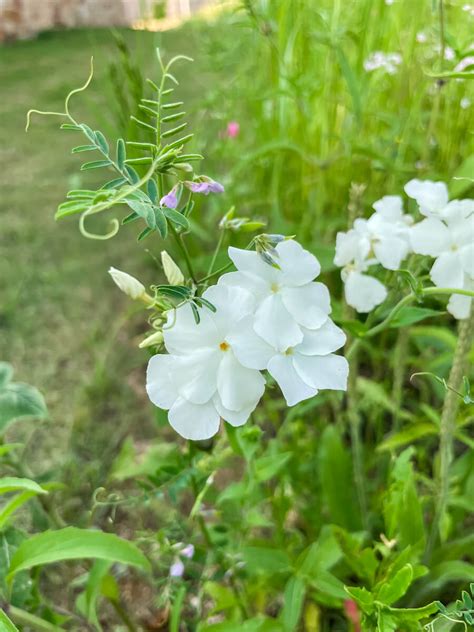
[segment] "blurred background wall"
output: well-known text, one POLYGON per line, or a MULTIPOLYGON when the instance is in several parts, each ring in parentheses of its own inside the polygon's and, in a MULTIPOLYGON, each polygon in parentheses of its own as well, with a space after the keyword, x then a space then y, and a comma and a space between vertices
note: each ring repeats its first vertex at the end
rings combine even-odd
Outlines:
POLYGON ((174 18, 187 17, 204 5, 209 4, 209 0, 23 0, 0 0, 0 42, 31 37, 42 31, 60 27, 70 28, 90 26, 105 27, 130 25, 140 17, 159 18, 169 17, 174 18))

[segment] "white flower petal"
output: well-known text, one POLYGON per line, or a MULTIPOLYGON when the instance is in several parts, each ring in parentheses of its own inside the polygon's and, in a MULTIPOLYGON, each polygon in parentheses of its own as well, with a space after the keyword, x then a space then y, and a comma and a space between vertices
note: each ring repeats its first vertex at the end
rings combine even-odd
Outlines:
POLYGON ((336 245, 334 263, 338 266, 342 267, 354 261, 360 255, 360 236, 353 228, 347 232, 338 232, 336 236, 336 245))
POLYGON ((342 356, 331 354, 323 356, 305 356, 295 352, 294 359, 294 365, 296 370, 300 376, 305 382, 318 389, 346 390, 349 367, 347 360, 342 356))
POLYGON ((306 250, 297 242, 293 240, 285 240, 276 245, 276 250, 279 256, 276 260, 280 268, 278 282, 292 286, 300 286, 310 282, 319 275, 321 269, 319 262, 315 256, 306 250))
POLYGON ((205 404, 194 404, 189 402, 180 396, 170 409, 168 417, 170 425, 183 437, 190 440, 203 440, 208 439, 213 436, 218 432, 220 423, 220 416, 212 401, 205 404))
POLYGON ((472 223, 474 220, 473 216, 474 212, 474 199, 465 199, 463 200, 453 200, 448 203, 441 213, 442 217, 448 224, 465 220, 470 218, 472 223))
POLYGON ((217 375, 217 389, 223 406, 232 411, 238 411, 256 405, 263 394, 265 387, 265 381, 261 373, 255 370, 246 368, 239 363, 230 349, 223 353, 223 357, 220 363, 217 375))
POLYGON ((463 269, 467 275, 474 279, 474 242, 473 242, 459 250, 460 259, 463 269))
POLYGON ((230 424, 235 427, 241 426, 245 424, 253 411, 254 411, 257 404, 253 406, 237 411, 233 411, 228 409, 224 407, 219 396, 214 397, 214 402, 216 409, 222 418, 230 424))
POLYGON ((270 361, 268 367, 269 372, 274 378, 280 387, 284 396, 288 406, 292 406, 317 394, 317 389, 310 386, 303 381, 295 369, 293 363, 293 355, 276 354, 270 361))
POLYGON ((449 251, 440 255, 435 261, 431 269, 430 274, 431 279, 436 286, 446 288, 463 288, 464 282, 464 273, 461 264, 460 257, 458 252, 449 251))
POLYGON ((402 220, 403 210, 403 202, 401 196, 393 195, 387 195, 376 201, 372 206, 383 218, 391 222, 394 222, 402 220))
POLYGON ((351 306, 355 308, 358 312, 363 313, 369 312, 384 301, 387 296, 387 291, 385 287, 380 281, 373 277, 353 271, 350 271, 346 278, 344 289, 346 302, 351 306))
POLYGON ((244 317, 254 312, 255 308, 256 299, 248 290, 243 287, 231 287, 223 284, 209 287, 203 294, 203 297, 215 306, 216 312, 211 315, 211 317, 223 337, 236 326, 237 323, 244 317))
POLYGON ((146 388, 148 396, 154 405, 164 409, 169 409, 178 397, 178 393, 174 379, 174 375, 176 368, 176 362, 175 357, 165 354, 157 354, 150 358, 147 369, 146 378, 146 388))
POLYGON ((447 308, 448 310, 455 318, 460 320, 468 318, 470 315, 471 306, 472 302, 472 298, 468 296, 456 294, 452 294, 448 303, 447 308))
POLYGON ((416 224, 410 230, 410 239, 413 251, 418 254, 434 256, 437 256, 449 248, 450 244, 450 234, 446 225, 440 220, 436 218, 428 218, 416 224))
POLYGON ((179 394, 194 404, 203 404, 209 401, 213 396, 216 391, 217 385, 217 373, 222 353, 218 347, 214 350, 199 351, 187 356, 177 358, 176 370, 173 379, 177 382, 179 394))
POLYGON ((329 292, 326 286, 321 283, 314 282, 295 288, 286 288, 282 289, 281 294, 283 303, 288 311, 300 325, 311 329, 315 329, 319 327, 326 321, 331 309, 329 292))
POLYGON ((406 240, 403 239, 394 235, 380 237, 380 240, 374 243, 374 253, 379 263, 385 268, 389 270, 397 270, 400 266, 402 260, 407 256, 409 249, 409 245, 406 240))
POLYGON ((266 263, 263 260, 256 252, 233 247, 229 247, 228 252, 230 258, 235 265, 238 271, 248 273, 264 280, 270 284, 276 281, 278 273, 277 269, 266 263))
POLYGON ((416 200, 420 208, 421 213, 425 215, 440 213, 448 203, 448 191, 445 183, 441 182, 435 182, 428 180, 422 181, 417 179, 413 179, 405 185, 404 189, 408 196, 416 200))
POLYGON ((231 334, 227 336, 226 340, 230 344, 237 359, 242 365, 248 368, 261 370, 266 369, 269 361, 275 354, 275 349, 263 340, 253 329, 253 317, 247 317, 239 323, 239 328, 231 334))
POLYGON ((305 355, 326 355, 335 351, 342 347, 346 341, 346 336, 342 329, 335 325, 333 321, 328 318, 326 322, 318 329, 315 330, 303 329, 304 337, 302 342, 295 348, 295 352, 305 355))
POLYGON ((246 273, 237 271, 224 274, 219 279, 218 286, 225 285, 231 287, 240 287, 245 289, 252 293, 257 300, 262 300, 270 293, 270 285, 265 279, 246 273))
POLYGON ((188 303, 174 310, 169 312, 167 324, 163 331, 165 344, 168 352, 177 354, 186 355, 200 349, 207 349, 216 347, 219 343, 219 333, 215 324, 212 319, 210 310, 205 307, 199 310, 200 318, 199 324, 196 323, 192 310, 188 303))
POLYGON ((300 328, 286 308, 283 303, 282 298, 279 294, 273 293, 264 300, 258 308, 255 315, 254 330, 259 335, 269 344, 278 350, 283 351, 301 342, 303 335, 300 328))

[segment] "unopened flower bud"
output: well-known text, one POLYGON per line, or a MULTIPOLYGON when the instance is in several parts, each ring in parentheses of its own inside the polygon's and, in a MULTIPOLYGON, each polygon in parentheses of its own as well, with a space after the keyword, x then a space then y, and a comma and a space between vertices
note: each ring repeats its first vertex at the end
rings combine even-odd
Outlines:
POLYGON ((126 294, 133 299, 139 299, 144 297, 146 293, 144 285, 135 278, 127 273, 114 268, 110 267, 108 271, 116 285, 126 294))
POLYGON ((164 339, 163 334, 161 331, 157 331, 152 334, 146 338, 139 344, 139 348, 146 348, 146 347, 158 345, 162 343, 164 339))
POLYGON ((161 251, 161 257, 162 263, 165 275, 168 281, 172 285, 182 285, 184 282, 184 277, 180 269, 171 257, 166 251, 161 251))

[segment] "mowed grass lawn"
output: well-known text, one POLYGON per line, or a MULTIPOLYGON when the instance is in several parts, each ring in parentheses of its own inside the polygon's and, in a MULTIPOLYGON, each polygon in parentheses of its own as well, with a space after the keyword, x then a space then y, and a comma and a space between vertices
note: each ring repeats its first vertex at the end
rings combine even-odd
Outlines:
MULTIPOLYGON (((33 432, 37 435, 29 444, 34 453, 29 455, 37 470, 48 470, 52 460, 64 459, 69 441, 74 455, 91 462, 91 469, 105 467, 125 434, 133 428, 139 437, 150 432, 153 417, 143 389, 143 373, 146 356, 136 347, 144 328, 142 320, 133 321, 133 307, 112 283, 106 269, 112 265, 139 275, 143 270, 156 264, 148 249, 157 257, 161 248, 157 242, 143 242, 141 258, 133 244, 133 237, 127 230, 111 241, 90 241, 80 236, 75 219, 56 223, 53 213, 69 189, 86 187, 92 176, 79 173, 80 158, 69 153, 77 140, 68 132, 58 130, 59 118, 34 117, 29 132, 25 133, 26 112, 30 108, 61 110, 65 94, 82 84, 87 76, 90 56, 94 54, 96 71, 92 87, 71 105, 92 126, 98 126, 113 138, 117 136, 116 119, 106 103, 98 99, 99 85, 109 84, 109 65, 118 54, 110 31, 81 31, 47 33, 32 41, 18 42, 0 49, 1 98, 0 113, 0 359, 13 363, 17 379, 34 384, 45 394, 51 415, 50 422, 36 427, 23 425, 21 433, 33 432)), ((198 38, 196 26, 188 26, 180 31, 162 34, 123 32, 125 39, 155 75, 153 46, 160 45, 165 55, 176 51, 191 54, 198 38)), ((188 93, 193 94, 192 86, 187 86, 188 93)))

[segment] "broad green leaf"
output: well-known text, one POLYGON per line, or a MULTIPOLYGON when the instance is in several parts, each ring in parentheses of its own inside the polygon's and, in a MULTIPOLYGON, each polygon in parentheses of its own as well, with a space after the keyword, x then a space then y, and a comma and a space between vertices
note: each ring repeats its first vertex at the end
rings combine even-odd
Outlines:
POLYGON ((390 327, 397 328, 408 326, 431 317, 438 317, 444 314, 445 312, 426 308, 416 307, 410 307, 406 306, 401 309, 390 323, 390 327))
POLYGON ((255 546, 244 546, 242 552, 243 558, 246 564, 246 568, 250 573, 259 574, 272 574, 282 572, 288 572, 291 566, 289 557, 286 552, 275 548, 255 546))
POLYGON ((377 600, 385 604, 390 605, 400 599, 407 591, 413 579, 413 569, 411 564, 407 564, 384 584, 380 588, 377 595, 377 600))
POLYGON ((382 442, 377 448, 378 451, 391 451, 406 445, 411 444, 417 440, 430 435, 436 435, 439 431, 438 427, 432 423, 417 423, 412 426, 394 434, 382 442))
POLYGON ((40 392, 35 388, 27 384, 11 382, 0 388, 0 435, 12 421, 26 417, 35 417, 41 419, 47 418, 47 410, 45 402, 40 392))
POLYGON ((285 632, 292 632, 298 629, 298 625, 301 618, 306 589, 305 584, 301 578, 294 576, 289 579, 284 590, 284 602, 282 611, 280 615, 280 619, 283 625, 285 632))
POLYGON ((401 620, 408 621, 418 621, 424 619, 437 612, 437 607, 435 602, 431 603, 419 608, 395 608, 389 607, 387 610, 396 616, 401 620))
POLYGON ((34 481, 26 478, 8 477, 2 477, 0 480, 0 494, 3 494, 14 491, 29 491, 38 494, 45 494, 48 492, 39 485, 34 481))
POLYGON ((316 590, 324 595, 337 599, 344 599, 346 596, 343 582, 330 572, 320 568, 316 572, 306 577, 307 582, 316 590))
POLYGON ((0 608, 0 632, 19 632, 18 628, 13 623, 6 614, 3 609, 0 608))
POLYGON ((331 527, 326 524, 321 530, 318 540, 307 547, 300 556, 297 563, 298 571, 301 575, 315 576, 320 569, 328 570, 338 562, 342 556, 342 552, 331 527))
POLYGON ((358 605, 365 613, 370 615, 374 610, 374 598, 373 594, 363 587, 349 587, 345 586, 345 590, 347 594, 355 600, 358 605))
POLYGON ((13 375, 13 369, 11 365, 6 362, 0 362, 0 389, 5 386, 10 382, 13 375))
POLYGON ((35 492, 29 491, 24 491, 10 499, 7 503, 2 506, 0 512, 0 529, 3 529, 5 525, 9 519, 16 511, 18 509, 29 500, 37 495, 35 492))
POLYGON ((47 531, 34 536, 23 542, 12 557, 9 570, 8 581, 11 582, 15 574, 22 570, 37 566, 65 560, 95 558, 135 566, 145 571, 150 571, 150 564, 143 554, 134 544, 115 535, 97 531, 68 527, 57 531, 47 531))
POLYGON ((283 452, 285 453, 266 455, 255 460, 254 464, 255 466, 255 476, 258 481, 263 482, 268 480, 275 476, 287 463, 292 455, 290 452, 283 452))
POLYGON ((161 210, 168 219, 175 224, 181 228, 187 231, 190 227, 189 220, 181 213, 173 209, 168 209, 170 208, 163 207, 161 210))
POLYGON ((329 510, 330 521, 351 530, 357 530, 361 524, 354 482, 352 462, 348 448, 343 445, 338 429, 330 424, 324 430, 320 440, 318 456, 319 473, 323 497, 329 510))

